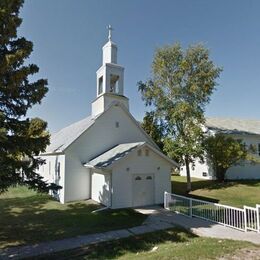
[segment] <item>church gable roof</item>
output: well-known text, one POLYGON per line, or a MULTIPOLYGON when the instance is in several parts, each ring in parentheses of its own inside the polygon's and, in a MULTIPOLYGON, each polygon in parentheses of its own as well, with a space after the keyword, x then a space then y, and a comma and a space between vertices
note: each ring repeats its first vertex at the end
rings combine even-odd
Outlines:
POLYGON ((92 125, 94 124, 95 120, 96 119, 89 116, 60 130, 56 133, 52 135, 51 134, 50 144, 47 148, 45 153, 55 153, 64 151, 68 146, 72 143, 85 131, 92 125))
POLYGON ((122 159, 128 156, 131 152, 144 146, 148 147, 150 149, 156 153, 158 155, 167 161, 171 164, 177 167, 179 167, 177 163, 166 156, 161 152, 145 142, 136 142, 134 143, 129 143, 119 144, 90 160, 89 162, 84 164, 84 166, 91 168, 103 168, 103 169, 108 167, 122 159))
POLYGON ((59 131, 51 136, 50 144, 46 149, 46 150, 43 154, 50 154, 64 152, 64 150, 68 147, 86 131, 94 124, 96 120, 102 116, 109 110, 114 106, 120 107, 139 129, 149 141, 152 145, 158 149, 159 149, 150 136, 144 131, 139 123, 134 118, 128 110, 123 105, 118 102, 113 102, 104 112, 95 117, 89 116, 64 128, 59 131))
POLYGON ((109 166, 115 162, 121 159, 127 155, 138 147, 144 144, 144 142, 138 142, 134 143, 129 143, 121 144, 117 145, 111 149, 105 152, 89 161, 85 166, 91 166, 99 168, 104 168, 109 166))

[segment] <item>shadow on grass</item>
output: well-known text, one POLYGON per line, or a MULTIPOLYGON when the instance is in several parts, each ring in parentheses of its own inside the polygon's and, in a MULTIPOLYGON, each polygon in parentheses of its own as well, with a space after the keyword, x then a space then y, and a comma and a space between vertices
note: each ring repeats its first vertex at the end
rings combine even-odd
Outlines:
MULTIPOLYGON (((192 192, 198 190, 203 190, 207 191, 216 190, 223 190, 223 192, 227 189, 232 187, 236 187, 240 185, 242 185, 250 187, 259 187, 260 189, 260 180, 229 180, 224 182, 220 182, 213 180, 202 180, 194 178, 192 178, 192 182, 191 184, 192 188, 192 192)), ((186 181, 186 177, 178 176, 173 174, 172 179, 172 191, 177 194, 182 195, 196 199, 210 201, 208 202, 218 203, 219 201, 218 199, 204 196, 196 195, 189 193, 186 192, 186 188, 187 186, 186 181)))
POLYGON ((114 259, 127 254, 131 253, 136 254, 142 252, 148 252, 152 250, 155 245, 162 243, 184 243, 196 237, 196 236, 180 228, 176 228, 167 230, 135 236, 123 239, 106 242, 79 248, 49 255, 42 256, 36 259, 98 259, 114 259))
POLYGON ((101 206, 97 204, 91 204, 86 202, 70 203, 63 205, 53 200, 47 195, 36 195, 22 198, 10 198, 0 199, 0 248, 26 244, 31 244, 39 242, 60 239, 80 235, 100 232, 140 225, 144 220, 147 217, 130 209, 118 210, 110 210, 94 213, 90 213, 101 206))
MULTIPOLYGON (((260 180, 229 180, 224 182, 220 182, 213 180, 204 180, 194 179, 196 180, 192 180, 191 187, 192 185, 192 191, 199 190, 197 189, 213 190, 224 189, 235 186, 242 185, 250 186, 255 187, 260 187, 260 180)), ((184 177, 177 176, 173 176, 172 181, 172 189, 179 193, 180 194, 185 194, 187 185, 186 182, 186 178, 184 177)))
MULTIPOLYGON (((216 203, 220 202, 219 201, 219 200, 213 198, 195 195, 194 194, 190 194, 186 192, 187 186, 186 182, 183 181, 183 178, 181 181, 173 176, 172 183, 172 189, 173 193, 185 196, 190 197, 197 199, 204 200, 216 203)), ((215 181, 209 180, 196 181, 198 180, 192 182, 192 191, 194 191, 200 189, 211 189, 220 188, 218 184, 215 181)))

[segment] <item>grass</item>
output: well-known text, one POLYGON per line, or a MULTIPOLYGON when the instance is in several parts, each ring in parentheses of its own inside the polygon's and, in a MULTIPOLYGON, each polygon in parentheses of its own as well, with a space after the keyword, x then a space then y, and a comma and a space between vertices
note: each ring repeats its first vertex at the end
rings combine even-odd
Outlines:
POLYGON ((166 230, 118 240, 79 248, 74 250, 70 250, 38 257, 37 259, 137 259, 190 259, 188 260, 196 259, 215 259, 227 254, 231 254, 242 248, 257 248, 248 242, 246 242, 198 237, 180 228, 174 228, 172 229, 166 230))
MULTIPOLYGON (((251 206, 255 207, 256 204, 260 204, 260 181, 230 181, 223 183, 219 183, 215 181, 209 180, 205 180, 194 178, 192 178, 192 190, 189 195, 190 196, 200 199, 228 205, 236 207, 243 207, 244 205, 251 206)), ((172 189, 174 193, 182 195, 186 195, 186 177, 173 175, 172 178, 172 189)))
POLYGON ((146 216, 136 212, 132 209, 112 210, 103 211, 95 213, 90 213, 101 206, 94 204, 87 201, 83 201, 72 203, 61 204, 53 199, 48 194, 39 194, 22 186, 14 188, 11 188, 8 192, 1 195, 0 200, 0 248, 19 245, 30 244, 43 241, 53 240, 80 235, 106 231, 136 226, 141 224, 145 220, 146 216))

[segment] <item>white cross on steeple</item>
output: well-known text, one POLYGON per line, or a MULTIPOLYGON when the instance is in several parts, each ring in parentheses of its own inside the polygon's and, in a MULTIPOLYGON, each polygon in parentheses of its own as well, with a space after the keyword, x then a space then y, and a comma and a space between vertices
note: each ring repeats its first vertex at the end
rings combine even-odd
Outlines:
POLYGON ((112 37, 112 31, 113 29, 111 25, 108 25, 107 28, 109 32, 108 36, 108 40, 111 41, 112 37))

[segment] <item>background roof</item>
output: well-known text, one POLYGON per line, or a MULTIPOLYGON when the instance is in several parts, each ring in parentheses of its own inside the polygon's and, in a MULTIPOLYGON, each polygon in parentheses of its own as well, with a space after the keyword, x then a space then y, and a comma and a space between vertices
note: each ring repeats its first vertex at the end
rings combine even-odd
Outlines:
POLYGON ((249 120, 243 119, 223 118, 206 118, 206 126, 211 129, 215 129, 225 131, 230 131, 236 133, 244 133, 259 134, 260 136, 260 120, 249 120))

